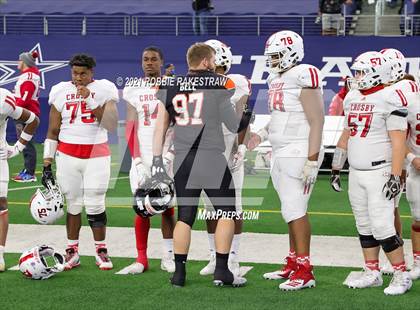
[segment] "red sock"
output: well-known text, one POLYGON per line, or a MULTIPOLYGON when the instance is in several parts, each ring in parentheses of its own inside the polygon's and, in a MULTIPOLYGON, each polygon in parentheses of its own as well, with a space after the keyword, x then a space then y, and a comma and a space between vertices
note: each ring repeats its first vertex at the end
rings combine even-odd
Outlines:
POLYGON ((405 261, 403 261, 401 262, 396 264, 392 264, 393 269, 396 271, 406 271, 406 266, 405 261))
POLYGON ((420 251, 413 251, 413 256, 414 260, 420 260, 420 251))
POLYGON ((297 264, 305 266, 307 268, 309 268, 311 266, 310 262, 310 258, 308 254, 304 254, 302 255, 297 255, 296 260, 297 264))
POLYGON ((370 270, 375 270, 379 271, 380 270, 379 267, 379 260, 365 260, 365 267, 370 270))
POLYGON ((147 246, 148 236, 150 228, 150 219, 148 218, 144 218, 140 216, 137 215, 135 218, 135 227, 136 247, 138 256, 136 261, 144 265, 144 268, 147 269, 148 267, 147 250, 147 246))

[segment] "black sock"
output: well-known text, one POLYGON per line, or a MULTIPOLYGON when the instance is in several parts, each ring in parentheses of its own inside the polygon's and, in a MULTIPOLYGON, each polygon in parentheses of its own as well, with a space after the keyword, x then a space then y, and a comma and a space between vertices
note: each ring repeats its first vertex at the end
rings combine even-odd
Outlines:
POLYGON ((223 270, 228 269, 228 263, 229 253, 224 254, 216 252, 216 269, 223 270))
POLYGON ((174 254, 175 265, 176 267, 176 272, 180 272, 185 273, 185 266, 187 259, 187 254, 174 254))

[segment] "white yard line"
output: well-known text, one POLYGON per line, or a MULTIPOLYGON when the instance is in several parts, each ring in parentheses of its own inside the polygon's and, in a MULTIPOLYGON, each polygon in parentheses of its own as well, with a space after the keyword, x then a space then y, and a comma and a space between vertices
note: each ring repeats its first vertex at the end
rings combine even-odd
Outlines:
MULTIPOLYGON (((319 266, 361 267, 363 263, 358 237, 322 236, 312 236, 311 255, 313 264, 319 266)), ((13 253, 21 253, 25 250, 36 245, 47 244, 64 253, 66 242, 66 234, 65 227, 60 225, 42 226, 44 225, 10 224, 6 252, 13 253)), ((239 258, 241 262, 270 263, 280 264, 288 252, 288 235, 257 233, 242 233, 239 258)), ((136 255, 134 229, 123 227, 107 227, 107 243, 111 257, 129 257, 134 258, 136 255)), ((205 231, 193 231, 191 249, 188 257, 192 260, 208 260, 208 239, 205 231)), ((149 243, 148 254, 150 258, 160 258, 163 246, 160 229, 151 229, 149 236, 149 243)), ((81 230, 80 241, 80 254, 92 256, 96 253, 91 232, 89 227, 83 226, 81 230)), ((411 240, 405 240, 405 248, 408 264, 412 264, 411 253, 411 240)), ((384 257, 381 252, 381 260, 384 261, 384 257)))

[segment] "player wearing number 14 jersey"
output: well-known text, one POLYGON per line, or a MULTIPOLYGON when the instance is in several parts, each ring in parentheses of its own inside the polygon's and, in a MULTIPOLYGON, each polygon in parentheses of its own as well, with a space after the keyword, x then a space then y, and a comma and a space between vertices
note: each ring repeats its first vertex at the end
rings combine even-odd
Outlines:
POLYGON ((307 214, 308 203, 323 155, 321 148, 322 133, 324 118, 321 84, 321 77, 318 69, 311 65, 298 63, 303 60, 304 54, 303 40, 299 35, 291 31, 282 31, 274 34, 266 41, 265 54, 268 58, 271 73, 267 81, 269 86, 269 105, 271 113, 271 118, 269 123, 257 133, 251 134, 249 150, 268 138, 273 148, 273 155, 271 165, 271 177, 275 188, 280 198, 282 215, 289 228, 289 254, 283 269, 264 274, 265 279, 286 279, 278 286, 282 290, 297 290, 315 286, 315 282, 310 261, 310 225, 307 214))
POLYGON ((72 81, 60 83, 52 87, 49 96, 50 112, 47 138, 44 143, 44 168, 42 181, 45 187, 48 182, 55 183, 51 168, 51 164, 55 156, 57 169, 56 174, 58 183, 66 199, 67 207, 67 234, 68 242, 65 266, 66 270, 79 266, 80 262, 78 253, 79 233, 81 226, 81 214, 84 206, 92 230, 96 248, 96 263, 101 270, 112 269, 113 265, 108 256, 105 240, 107 218, 105 208, 105 198, 110 178, 110 170, 111 160, 107 131, 116 129, 118 118, 116 106, 118 99, 118 91, 114 84, 107 80, 93 80, 93 69, 96 64, 92 57, 84 54, 74 55, 70 61, 72 81))

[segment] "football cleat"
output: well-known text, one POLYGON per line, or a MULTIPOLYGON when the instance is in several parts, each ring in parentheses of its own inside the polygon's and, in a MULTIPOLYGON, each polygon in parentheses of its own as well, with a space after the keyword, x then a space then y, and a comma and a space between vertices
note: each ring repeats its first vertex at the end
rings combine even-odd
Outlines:
POLYGON ((163 256, 161 262, 161 270, 166 271, 169 273, 174 273, 175 271, 175 264, 174 259, 172 253, 169 253, 169 252, 163 256))
POLYGON ((296 270, 291 274, 289 279, 283 283, 279 284, 279 289, 285 291, 294 291, 306 288, 310 288, 315 287, 315 280, 314 276, 312 272, 312 266, 306 268, 304 265, 298 264, 296 270))
POLYGON ((241 287, 245 285, 247 281, 246 278, 241 277, 234 274, 228 271, 229 272, 221 272, 217 273, 216 271, 214 278, 213 283, 216 286, 224 286, 229 285, 233 287, 241 287))
POLYGON ((95 256, 96 261, 96 265, 98 266, 100 270, 110 270, 114 267, 113 266, 112 262, 108 255, 107 250, 106 248, 98 248, 97 252, 95 256))
POLYGON ((216 258, 215 254, 211 254, 210 257, 209 263, 203 268, 200 271, 200 275, 204 276, 209 275, 213 275, 215 271, 216 265, 216 258))
POLYGON ((65 250, 66 252, 65 257, 64 270, 66 270, 66 271, 77 267, 80 266, 80 258, 77 249, 72 247, 70 247, 65 250))
POLYGON ((19 173, 19 174, 12 178, 13 181, 20 183, 25 183, 36 182, 37 180, 36 176, 31 174, 27 173, 26 168, 19 173))
POLYGON ((357 289, 382 286, 383 282, 382 275, 380 271, 376 270, 364 269, 362 272, 354 273, 355 276, 351 276, 352 272, 343 283, 345 285, 349 287, 350 288, 357 289))
POLYGON ((265 279, 270 280, 289 279, 292 274, 296 271, 297 267, 296 260, 291 258, 292 257, 287 256, 285 259, 286 264, 285 264, 281 270, 278 270, 273 272, 265 273, 263 276, 265 279))
POLYGON ((420 279, 420 260, 418 259, 417 258, 414 262, 412 267, 409 273, 411 277, 412 280, 415 280, 420 279))
POLYGON ((134 262, 134 263, 124 268, 115 274, 124 275, 131 274, 131 275, 144 273, 147 269, 143 264, 138 262, 134 262))
POLYGON ((4 272, 5 270, 5 262, 3 256, 0 256, 0 272, 4 272))
POLYGON ((394 271, 394 269, 389 261, 386 261, 382 267, 381 266, 380 270, 383 275, 393 275, 394 271))
POLYGON ((410 289, 412 285, 412 281, 410 275, 407 271, 402 272, 404 271, 396 270, 398 271, 395 271, 392 279, 388 287, 384 289, 384 293, 387 295, 400 295, 405 293, 410 289))

